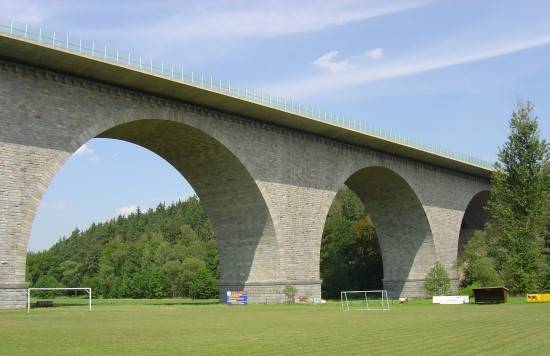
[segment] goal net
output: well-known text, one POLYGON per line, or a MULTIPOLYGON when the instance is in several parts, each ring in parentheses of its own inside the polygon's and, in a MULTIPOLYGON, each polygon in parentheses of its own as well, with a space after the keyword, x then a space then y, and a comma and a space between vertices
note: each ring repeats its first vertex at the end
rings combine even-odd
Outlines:
POLYGON ((374 310, 384 311, 390 309, 390 304, 386 290, 369 290, 365 291, 341 291, 341 306, 343 311, 358 310, 365 310, 369 311, 374 310))

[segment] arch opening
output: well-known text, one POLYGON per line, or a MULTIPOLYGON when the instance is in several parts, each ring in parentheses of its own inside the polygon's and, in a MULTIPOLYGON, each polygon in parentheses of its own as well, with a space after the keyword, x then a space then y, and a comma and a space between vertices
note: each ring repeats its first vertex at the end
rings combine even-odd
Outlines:
POLYGON ((465 249, 469 241, 474 235, 475 231, 483 228, 488 220, 488 213, 485 208, 490 197, 490 191, 480 191, 470 201, 465 211, 461 224, 458 242, 458 249, 457 253, 460 260, 464 255, 465 249))
POLYGON ((383 276, 381 251, 375 229, 371 219, 367 213, 364 204, 354 192, 344 185, 337 193, 330 207, 323 232, 320 259, 320 272, 322 283, 322 296, 327 299, 340 299, 340 292, 344 290, 378 290, 383 288, 382 281, 383 276))
POLYGON ((382 284, 392 298, 424 296, 424 279, 436 260, 435 248, 431 229, 424 209, 416 194, 408 183, 397 173, 387 168, 378 166, 374 166, 361 169, 352 174, 345 182, 345 186, 354 193, 363 204, 368 215, 372 222, 380 249, 382 263, 383 277, 382 284))
MULTIPOLYGON (((268 208, 256 183, 242 163, 230 150, 212 136, 201 130, 178 121, 151 119, 131 121, 116 125, 82 141, 94 137, 120 140, 138 145, 158 155, 176 169, 190 184, 200 199, 212 228, 219 257, 219 294, 222 299, 227 290, 243 290, 246 284, 260 279, 277 280, 278 275, 278 252, 275 232, 268 208)), ((45 179, 47 187, 56 172, 52 172, 51 176, 45 179)), ((40 191, 38 201, 43 196, 40 191)))

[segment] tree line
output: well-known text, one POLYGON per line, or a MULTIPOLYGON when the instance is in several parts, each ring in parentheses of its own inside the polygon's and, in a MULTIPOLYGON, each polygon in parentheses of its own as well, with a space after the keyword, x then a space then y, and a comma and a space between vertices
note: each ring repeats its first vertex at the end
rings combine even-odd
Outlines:
POLYGON ((93 224, 84 231, 75 229, 68 238, 63 238, 48 250, 35 253, 29 252, 27 258, 27 279, 33 287, 54 287, 58 286, 73 287, 84 286, 93 288, 95 295, 107 298, 151 298, 172 297, 217 298, 219 261, 208 219, 199 201, 195 196, 185 200, 171 205, 159 204, 156 208, 144 212, 140 210, 128 216, 121 216, 103 223, 93 224))
MULTIPOLYGON (((27 256, 27 279, 32 287, 91 287, 95 295, 107 298, 158 298, 167 297, 218 298, 219 261, 211 227, 205 212, 198 198, 192 197, 168 206, 163 204, 144 212, 140 210, 128 216, 121 216, 103 223, 93 224, 84 231, 76 229, 67 237, 60 240, 48 250, 40 252, 29 252, 27 256)), ((361 202, 349 189, 343 188, 337 195, 329 213, 323 238, 321 257, 321 273, 323 280, 323 295, 334 297, 339 295, 340 290, 367 285, 378 288, 381 282, 382 263, 374 228, 361 202)))

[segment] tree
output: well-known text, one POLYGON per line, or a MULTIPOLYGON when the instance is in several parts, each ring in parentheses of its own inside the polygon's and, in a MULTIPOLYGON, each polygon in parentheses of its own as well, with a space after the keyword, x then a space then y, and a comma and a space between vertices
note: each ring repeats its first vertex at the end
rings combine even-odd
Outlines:
POLYGON ((42 275, 37 281, 34 286, 34 287, 39 288, 55 288, 60 287, 60 285, 56 278, 50 275, 42 275))
POLYGON ((445 295, 449 293, 450 287, 450 279, 448 273, 445 268, 440 262, 436 262, 426 277, 424 286, 427 293, 432 296, 437 295, 445 295))
POLYGON ((323 233, 321 248, 321 260, 320 271, 323 282, 322 289, 323 296, 327 298, 338 298, 341 290, 353 290, 382 289, 382 258, 377 236, 372 222, 361 201, 353 191, 344 186, 338 192, 330 208, 323 233))
POLYGON ((491 246, 489 254, 503 278, 505 283, 514 293, 537 291, 542 285, 545 266, 543 255, 543 248, 547 225, 545 221, 547 205, 544 198, 548 193, 548 165, 550 154, 548 143, 539 137, 538 122, 533 113, 533 105, 529 102, 518 104, 509 122, 510 134, 506 143, 499 151, 498 159, 492 179, 491 197, 488 203, 488 210, 490 218, 487 228, 489 242, 491 246))
MULTIPOLYGON (((39 277, 37 281, 33 287, 40 288, 56 288, 61 287, 59 283, 55 277, 51 275, 43 275, 39 277)), ((37 294, 38 297, 45 298, 50 298, 54 296, 56 292, 50 291, 42 291, 37 294)))
POLYGON ((178 261, 169 261, 164 264, 161 271, 167 291, 170 297, 174 298, 182 295, 183 293, 185 282, 184 278, 182 276, 183 271, 182 264, 178 261))
POLYGON ((80 283, 81 275, 79 271, 81 264, 71 260, 63 262, 60 266, 63 271, 62 274, 62 284, 66 287, 79 287, 80 283))
POLYGON ((183 295, 192 298, 197 298, 197 291, 195 288, 201 289, 201 293, 206 293, 203 291, 204 285, 197 280, 207 275, 206 264, 201 259, 194 257, 187 257, 182 263, 182 276, 181 274, 183 290, 183 295))
POLYGON ((191 289, 193 292, 193 297, 196 298, 201 299, 216 298, 217 296, 219 284, 218 279, 214 276, 205 268, 203 268, 195 275, 191 283, 191 289))
POLYGON ((27 260, 27 277, 33 287, 42 276, 42 282, 47 275, 66 286, 76 286, 80 285, 93 288, 94 295, 109 298, 157 298, 169 296, 179 296, 212 297, 218 294, 218 269, 219 261, 210 225, 200 202, 195 196, 168 206, 162 203, 155 209, 150 209, 126 216, 121 216, 102 223, 93 223, 85 232, 75 229, 68 238, 63 238, 48 250, 35 253, 29 252, 27 260), (193 256, 195 260, 185 261, 193 256))
POLYGON ((503 285, 503 280, 494 267, 494 261, 487 255, 490 249, 486 232, 482 230, 476 231, 466 247, 464 255, 466 263, 464 263, 465 275, 462 284, 465 287, 471 286, 480 287, 491 287, 503 285))

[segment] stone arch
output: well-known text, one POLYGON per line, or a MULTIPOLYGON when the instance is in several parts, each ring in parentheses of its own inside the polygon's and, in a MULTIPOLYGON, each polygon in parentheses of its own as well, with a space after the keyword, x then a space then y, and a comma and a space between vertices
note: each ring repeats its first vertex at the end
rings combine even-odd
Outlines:
POLYGON ((423 282, 426 275, 436 260, 436 253, 431 228, 422 204, 414 190, 401 175, 390 169, 380 166, 370 166, 358 170, 349 176, 344 184, 354 192, 362 201, 374 224, 379 241, 383 263, 383 281, 384 287, 393 298, 404 296, 424 296, 423 282))
MULTIPOLYGON (((276 236, 274 226, 268 207, 260 190, 248 170, 229 148, 204 130, 181 120, 161 119, 140 119, 134 120, 122 117, 117 120, 103 120, 88 128, 72 139, 65 150, 57 153, 51 160, 48 170, 43 173, 38 184, 39 188, 34 191, 32 199, 35 203, 28 210, 29 233, 36 210, 44 192, 56 173, 73 152, 90 139, 95 138, 108 138, 130 142, 153 152, 164 159, 186 178, 201 200, 212 226, 220 259, 220 298, 224 298, 226 290, 243 290, 247 284, 265 280, 273 281, 279 278, 279 260, 276 236)), ((254 302, 253 292, 250 299, 254 302)))
POLYGON ((465 247, 475 231, 483 228, 488 219, 488 213, 485 209, 487 203, 490 198, 490 191, 486 190, 483 190, 474 195, 469 202, 462 219, 459 236, 457 254, 458 258, 463 256, 465 247))

